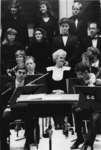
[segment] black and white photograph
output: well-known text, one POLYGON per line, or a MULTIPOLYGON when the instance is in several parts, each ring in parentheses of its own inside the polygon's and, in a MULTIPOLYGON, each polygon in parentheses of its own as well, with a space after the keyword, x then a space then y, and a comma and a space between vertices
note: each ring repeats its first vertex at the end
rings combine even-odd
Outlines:
POLYGON ((0 0, 1 13, 0 16, 1 21, 0 30, 0 90, 1 94, 0 103, 0 150, 101 150, 101 0, 0 0))

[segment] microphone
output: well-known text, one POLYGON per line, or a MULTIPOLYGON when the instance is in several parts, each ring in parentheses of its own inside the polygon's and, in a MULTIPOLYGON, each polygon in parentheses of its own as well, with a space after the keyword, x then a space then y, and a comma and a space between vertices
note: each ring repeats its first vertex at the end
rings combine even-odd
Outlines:
POLYGON ((41 76, 32 81, 25 85, 25 86, 29 86, 37 81, 38 81, 48 75, 50 73, 45 73, 47 74, 44 74, 41 76))

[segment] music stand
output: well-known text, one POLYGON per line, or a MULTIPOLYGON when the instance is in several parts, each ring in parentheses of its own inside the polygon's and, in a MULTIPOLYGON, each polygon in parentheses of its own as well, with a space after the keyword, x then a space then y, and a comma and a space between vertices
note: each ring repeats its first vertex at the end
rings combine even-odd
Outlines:
POLYGON ((95 98, 95 100, 100 101, 101 101, 101 86, 77 86, 79 85, 75 86, 76 93, 80 93, 78 94, 83 93, 85 95, 91 95, 92 97, 92 94, 95 98))

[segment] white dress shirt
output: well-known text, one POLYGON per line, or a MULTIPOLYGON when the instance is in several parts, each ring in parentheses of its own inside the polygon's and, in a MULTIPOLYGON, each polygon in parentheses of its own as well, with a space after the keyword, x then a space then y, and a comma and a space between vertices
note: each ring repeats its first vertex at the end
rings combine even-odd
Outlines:
POLYGON ((78 19, 75 19, 75 25, 77 29, 78 23, 78 19))
POLYGON ((96 39, 92 39, 92 45, 94 48, 98 48, 97 47, 98 40, 96 39))
POLYGON ((62 39, 63 41, 65 47, 68 39, 68 36, 62 36, 62 39))
POLYGON ((21 82, 20 82, 17 80, 15 80, 15 88, 21 87, 24 86, 24 80, 21 82))

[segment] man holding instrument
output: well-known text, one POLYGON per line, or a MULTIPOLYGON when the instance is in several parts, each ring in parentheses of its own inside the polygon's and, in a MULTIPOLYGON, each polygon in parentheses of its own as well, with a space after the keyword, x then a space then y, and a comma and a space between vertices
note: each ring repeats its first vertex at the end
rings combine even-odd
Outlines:
POLYGON ((26 73, 26 69, 24 68, 16 68, 16 74, 15 72, 16 78, 14 79, 12 79, 12 81, 8 83, 6 83, 8 88, 8 89, 1 93, 1 113, 0 117, 1 115, 0 120, 1 120, 0 123, 0 132, 1 142, 1 146, 2 150, 9 149, 9 147, 7 143, 7 138, 9 135, 9 122, 13 119, 10 119, 14 116, 13 120, 14 118, 15 120, 15 117, 13 113, 12 112, 13 116, 11 118, 10 116, 12 111, 10 107, 11 103, 11 101, 9 101, 12 94, 15 88, 16 90, 19 87, 24 86, 24 84, 26 73))
MULTIPOLYGON (((7 138, 9 135, 9 123, 19 118, 23 119, 25 124, 25 134, 26 138, 25 149, 29 150, 30 146, 30 144, 34 143, 33 131, 36 126, 39 126, 35 124, 39 122, 35 120, 35 117, 33 120, 33 113, 30 111, 29 106, 28 104, 24 105, 16 104, 15 102, 15 107, 13 107, 14 102, 14 98, 12 98, 19 87, 23 87, 24 85, 28 83, 27 81, 26 83, 26 75, 27 71, 25 67, 23 68, 16 68, 16 72, 15 73, 16 77, 9 85, 10 88, 8 88, 10 92, 9 99, 1 113, 0 124, 0 129, 1 144, 2 150, 9 150, 9 147, 7 143, 7 138)), ((2 101, 4 97, 5 96, 6 92, 3 92, 2 95, 2 101)), ((38 137, 37 142, 39 142, 39 130, 38 133, 38 137)), ((7 94, 9 94, 8 92, 7 94)))
MULTIPOLYGON (((95 97, 94 99, 91 99, 91 96, 88 100, 87 98, 82 91, 78 91, 80 92, 80 97, 81 97, 79 102, 73 109, 75 120, 76 130, 77 134, 77 138, 75 142, 72 146, 71 149, 75 149, 79 147, 79 145, 83 143, 84 142, 83 146, 82 146, 81 150, 93 150, 93 147, 96 135, 97 135, 98 124, 100 119, 101 111, 101 102, 97 95, 98 93, 98 92, 94 94, 95 93, 93 93, 95 97), (88 129, 87 138, 86 136, 85 140, 82 132, 83 123, 83 119, 90 119, 90 124, 88 129)), ((80 68, 81 66, 81 71, 87 71, 86 67, 82 65, 78 65, 76 69, 76 73, 78 74, 78 70, 80 73, 80 68)), ((86 82, 88 81, 84 82, 84 78, 82 83, 81 81, 81 85, 83 86, 88 85, 84 83, 88 83, 86 82)), ((96 85, 96 81, 95 79, 95 83, 96 85)), ((88 80, 90 80, 89 77, 88 80)), ((82 80, 81 78, 79 79, 82 80)), ((83 73, 81 74, 83 75, 83 73)), ((78 76, 80 77, 82 76, 78 76)), ((83 78, 83 76, 81 77, 83 78)))

